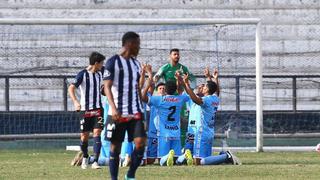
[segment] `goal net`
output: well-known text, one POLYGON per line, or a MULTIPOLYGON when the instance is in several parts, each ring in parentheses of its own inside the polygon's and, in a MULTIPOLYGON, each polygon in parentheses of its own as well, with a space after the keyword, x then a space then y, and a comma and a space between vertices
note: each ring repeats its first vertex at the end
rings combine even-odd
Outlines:
MULTIPOLYGON (((185 19, 157 20, 153 19, 137 20, 108 20, 104 19, 72 20, 43 19, 41 20, 5 19, 0 22, 1 30, 0 37, 0 85, 0 117, 5 120, 0 122, 0 139, 14 140, 13 148, 20 142, 33 141, 33 143, 46 143, 53 140, 57 142, 57 146, 68 144, 78 144, 79 120, 79 115, 73 112, 72 102, 67 96, 66 90, 76 73, 88 65, 88 56, 93 50, 104 54, 107 58, 119 52, 121 45, 121 36, 128 31, 136 31, 141 37, 141 48, 138 59, 141 63, 148 63, 152 65, 154 71, 169 61, 169 52, 172 47, 180 49, 180 63, 185 65, 197 77, 196 84, 204 83, 203 71, 205 67, 209 67, 211 71, 215 68, 219 70, 221 90, 221 103, 215 124, 216 137, 213 145, 220 148, 241 147, 249 147, 262 151, 263 140, 262 131, 262 119, 265 118, 265 129, 268 134, 274 134, 279 136, 268 137, 267 145, 273 146, 280 145, 287 140, 275 141, 284 135, 289 136, 298 132, 300 127, 288 130, 288 124, 293 125, 289 120, 294 113, 288 114, 286 107, 291 107, 288 103, 289 97, 285 95, 276 97, 272 96, 276 92, 292 78, 278 78, 271 76, 263 80, 264 86, 268 88, 265 92, 264 102, 271 112, 262 113, 262 67, 260 49, 260 23, 258 19, 185 19)), ((264 75, 283 75, 283 71, 267 70, 264 75)), ((183 125, 182 136, 185 136, 185 127, 183 125)), ((308 118, 319 114, 307 114, 308 118)), ((6 143, 1 143, 1 147, 9 146, 6 143)), ((263 63, 263 70, 269 64, 263 63)), ((316 133, 311 130, 306 133, 316 133)))

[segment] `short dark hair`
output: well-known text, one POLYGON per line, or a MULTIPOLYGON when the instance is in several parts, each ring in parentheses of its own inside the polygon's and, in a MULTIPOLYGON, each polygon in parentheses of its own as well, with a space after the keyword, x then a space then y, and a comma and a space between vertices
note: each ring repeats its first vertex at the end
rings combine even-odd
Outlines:
POLYGON ((165 83, 161 82, 160 82, 156 85, 156 89, 157 91, 160 86, 165 86, 165 83))
POLYGON ((176 93, 177 87, 176 81, 170 80, 171 81, 167 81, 165 85, 165 89, 167 94, 170 95, 174 95, 175 91, 176 93))
POLYGON ((128 31, 130 32, 126 32, 122 37, 122 46, 123 46, 129 41, 138 39, 140 36, 136 33, 132 31, 128 31))
POLYGON ((218 87, 216 83, 212 81, 207 81, 206 85, 209 90, 208 94, 209 93, 211 95, 215 93, 216 92, 218 87))
POLYGON ((101 54, 98 52, 95 51, 91 53, 89 59, 89 61, 90 65, 94 65, 95 63, 99 63, 104 60, 105 60, 105 56, 101 54))
POLYGON ((179 52, 179 49, 178 48, 174 48, 170 50, 170 54, 173 52, 179 52))

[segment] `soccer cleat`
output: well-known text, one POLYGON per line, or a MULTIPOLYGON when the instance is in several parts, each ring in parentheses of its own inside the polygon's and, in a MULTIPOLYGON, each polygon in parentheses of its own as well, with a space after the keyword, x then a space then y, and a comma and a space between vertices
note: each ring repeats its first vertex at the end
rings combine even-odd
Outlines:
POLYGON ((229 151, 226 151, 227 156, 228 154, 228 159, 230 160, 230 164, 231 163, 234 165, 241 165, 242 164, 239 158, 237 157, 229 151))
POLYGON ((87 169, 89 160, 89 158, 83 158, 81 166, 82 169, 87 169))
POLYGON ((193 158, 190 150, 188 148, 185 152, 185 156, 187 163, 188 166, 192 166, 193 164, 193 158))
POLYGON ((79 151, 75 156, 73 160, 71 162, 71 166, 80 166, 82 163, 83 155, 82 151, 79 151))
POLYGON ((127 180, 135 180, 135 178, 131 178, 127 177, 127 176, 126 174, 124 179, 127 180))
POLYGON ((167 166, 173 166, 174 162, 174 157, 175 153, 174 150, 170 150, 168 156, 166 164, 167 162, 167 166))
POLYGON ((99 164, 96 162, 94 162, 91 167, 93 169, 101 169, 101 165, 100 167, 99 164))

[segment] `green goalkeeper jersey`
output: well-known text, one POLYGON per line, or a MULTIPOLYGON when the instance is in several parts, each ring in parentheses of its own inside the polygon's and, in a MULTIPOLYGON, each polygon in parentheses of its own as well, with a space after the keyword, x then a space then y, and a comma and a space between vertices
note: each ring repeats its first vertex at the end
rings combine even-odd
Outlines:
POLYGON ((179 63, 175 66, 172 66, 171 63, 167 63, 160 68, 156 74, 159 78, 161 78, 163 77, 165 81, 166 82, 170 80, 176 80, 175 77, 175 72, 178 71, 180 72, 180 75, 187 74, 189 74, 189 77, 192 82, 194 80, 194 76, 190 73, 187 67, 179 63))

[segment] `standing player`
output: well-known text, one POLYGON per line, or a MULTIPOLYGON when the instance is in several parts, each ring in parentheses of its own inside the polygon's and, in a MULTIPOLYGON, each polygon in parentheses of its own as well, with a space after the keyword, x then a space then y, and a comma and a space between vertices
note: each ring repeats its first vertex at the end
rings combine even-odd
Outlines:
MULTIPOLYGON (((159 145, 158 144, 159 150, 158 154, 161 158, 160 165, 164 165, 171 166, 174 164, 174 155, 181 155, 180 125, 180 112, 183 104, 189 100, 189 98, 186 94, 180 95, 175 95, 177 90, 177 85, 176 81, 167 81, 165 87, 166 95, 162 96, 154 96, 148 97, 146 91, 147 90, 143 91, 142 96, 143 101, 147 102, 151 107, 153 106, 158 109, 159 121, 159 135, 158 139, 159 145)), ((147 88, 150 87, 152 75, 151 66, 147 69, 148 76, 149 76, 147 88)), ((193 158, 190 156, 191 160, 193 158)))
POLYGON ((111 142, 110 153, 109 168, 112 179, 114 180, 118 178, 119 160, 119 156, 121 149, 121 144, 124 139, 126 130, 128 134, 128 141, 134 140, 135 148, 131 155, 131 162, 129 170, 125 177, 127 179, 134 179, 136 170, 140 164, 144 154, 144 149, 146 138, 146 134, 144 128, 142 110, 142 106, 139 94, 141 94, 139 86, 140 73, 141 67, 139 62, 135 59, 139 53, 140 45, 140 38, 138 34, 134 32, 126 32, 122 38, 122 52, 118 55, 114 55, 106 62, 104 76, 105 93, 108 99, 109 105, 109 109, 107 123, 107 136, 111 142))
MULTIPOLYGON (((170 81, 176 81, 175 77, 175 73, 178 71, 180 74, 181 75, 190 74, 190 73, 187 67, 179 63, 180 57, 180 53, 179 49, 175 48, 170 50, 170 62, 162 66, 155 75, 153 79, 156 83, 160 78, 164 78, 165 82, 170 81)), ((194 78, 191 74, 190 76, 193 81, 194 78)))
MULTIPOLYGON (((159 119, 158 110, 155 106, 151 106, 149 122, 148 129, 148 136, 147 155, 147 164, 153 164, 158 156, 158 144, 159 124, 159 119)), ((165 84, 161 82, 157 84, 156 89, 157 96, 164 96, 165 94, 165 84)), ((148 97, 151 98, 151 94, 148 94, 148 97)))
POLYGON ((83 154, 83 159, 81 167, 82 169, 86 169, 88 165, 88 144, 89 134, 93 129, 94 147, 94 162, 92 165, 92 169, 100 169, 98 162, 101 146, 101 140, 100 135, 103 128, 103 112, 101 100, 101 95, 100 91, 102 84, 102 77, 103 75, 101 71, 105 57, 101 54, 97 52, 92 52, 90 56, 89 61, 90 65, 85 69, 79 72, 76 77, 74 82, 69 87, 68 91, 71 98, 73 102, 76 111, 84 111, 83 119, 80 122, 81 139, 80 146, 81 150, 83 154), (75 89, 80 87, 81 97, 80 104, 77 99, 75 93, 75 89))
MULTIPOLYGON (((193 112, 189 113, 195 113, 200 115, 196 118, 194 123, 196 127, 194 141, 193 153, 195 160, 195 165, 211 165, 216 164, 227 163, 240 164, 238 158, 228 151, 226 152, 222 152, 216 156, 212 156, 212 147, 214 136, 214 125, 215 117, 219 104, 219 97, 215 94, 219 94, 218 75, 217 69, 216 69, 213 76, 216 82, 211 81, 207 81, 205 85, 202 90, 203 97, 196 96, 190 87, 187 74, 183 79, 184 86, 186 91, 190 96, 190 98, 201 108, 195 108, 193 112), (198 110, 198 112, 195 111, 198 110)), ((177 161, 182 164, 185 158, 185 157, 180 156, 177 161)), ((209 73, 208 69, 205 71, 209 73)), ((180 80, 182 79, 178 78, 180 80)))

